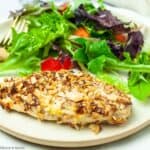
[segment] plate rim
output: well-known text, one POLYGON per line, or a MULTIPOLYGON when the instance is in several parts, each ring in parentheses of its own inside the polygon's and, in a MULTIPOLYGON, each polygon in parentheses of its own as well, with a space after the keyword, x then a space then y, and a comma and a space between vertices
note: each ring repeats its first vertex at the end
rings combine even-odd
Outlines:
POLYGON ((138 132, 144 128, 150 125, 150 118, 149 120, 145 120, 145 122, 140 124, 141 125, 134 126, 134 130, 132 127, 131 129, 124 132, 122 132, 116 135, 116 134, 112 136, 103 138, 84 140, 69 141, 65 140, 57 141, 59 140, 48 140, 36 137, 29 135, 27 135, 20 133, 15 130, 11 130, 11 129, 2 125, 0 125, 0 130, 12 136, 25 141, 36 144, 48 146, 61 147, 75 148, 76 147, 86 147, 99 145, 109 143, 125 138, 134 134, 138 132))

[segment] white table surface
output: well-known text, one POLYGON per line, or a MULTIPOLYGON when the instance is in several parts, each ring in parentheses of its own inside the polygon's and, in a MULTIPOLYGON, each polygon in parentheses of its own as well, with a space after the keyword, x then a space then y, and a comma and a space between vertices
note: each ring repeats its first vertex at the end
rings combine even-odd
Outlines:
MULTIPOLYGON (((150 147, 150 127, 147 127, 138 133, 125 139, 115 142, 99 146, 88 148, 83 148, 83 150, 139 150, 143 149, 144 150, 148 150, 150 147)), ((46 147, 38 145, 25 142, 8 135, 0 131, 0 150, 6 149, 13 150, 63 150, 62 148, 58 148, 46 147)), ((0 21, 1 23, 5 19, 8 14, 9 11, 14 9, 15 8, 19 8, 20 6, 18 2, 18 0, 3 0, 0 6, 0 21)), ((77 150, 81 150, 81 148, 77 148, 77 150)), ((70 148, 69 150, 71 150, 70 148)))

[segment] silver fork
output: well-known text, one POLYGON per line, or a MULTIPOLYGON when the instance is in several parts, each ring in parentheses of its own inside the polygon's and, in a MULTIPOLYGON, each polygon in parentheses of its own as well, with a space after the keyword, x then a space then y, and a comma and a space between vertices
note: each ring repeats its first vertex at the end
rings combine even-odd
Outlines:
POLYGON ((3 36, 0 41, 0 45, 2 46, 6 46, 10 44, 12 40, 12 28, 14 28, 18 33, 22 32, 26 32, 27 30, 27 25, 26 20, 20 17, 20 16, 16 16, 18 17, 14 18, 11 25, 8 29, 8 30, 3 36))

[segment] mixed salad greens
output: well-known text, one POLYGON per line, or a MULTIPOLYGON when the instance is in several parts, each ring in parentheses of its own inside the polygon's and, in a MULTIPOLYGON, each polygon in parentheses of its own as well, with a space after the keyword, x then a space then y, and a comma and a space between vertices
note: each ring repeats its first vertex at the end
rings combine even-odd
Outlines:
POLYGON ((120 21, 117 17, 113 16, 111 12, 105 9, 102 0, 97 1, 100 7, 96 8, 90 1, 86 0, 78 1, 75 1, 73 6, 67 3, 57 7, 52 3, 41 2, 39 5, 32 8, 23 10, 18 12, 20 14, 20 18, 26 19, 28 23, 28 31, 19 33, 12 29, 13 35, 11 44, 7 48, 9 56, 6 60, 0 63, 0 75, 15 73, 19 75, 26 75, 39 70, 46 71, 48 70, 53 71, 57 71, 61 69, 66 69, 77 68, 85 71, 89 71, 94 74, 99 78, 133 95, 141 100, 146 100, 150 95, 150 54, 142 51, 142 47, 144 43, 143 36, 136 25, 131 22, 126 22, 120 21), (120 74, 128 74, 128 82, 123 80, 120 74))

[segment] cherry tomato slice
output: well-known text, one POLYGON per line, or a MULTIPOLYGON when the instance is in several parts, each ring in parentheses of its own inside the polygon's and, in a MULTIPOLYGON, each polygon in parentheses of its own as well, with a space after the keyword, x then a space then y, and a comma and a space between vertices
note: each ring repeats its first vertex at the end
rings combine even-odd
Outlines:
POLYGON ((80 27, 75 31, 74 35, 82 37, 89 37, 90 36, 88 32, 85 28, 81 27, 80 27))
POLYGON ((45 60, 41 63, 41 70, 44 71, 59 71, 62 67, 62 66, 59 60, 53 58, 49 58, 45 60))
POLYGON ((72 65, 72 62, 70 57, 68 56, 66 56, 63 61, 62 66, 63 69, 71 69, 72 65))
POLYGON ((119 42, 124 43, 127 41, 127 35, 123 34, 124 33, 120 33, 115 35, 115 39, 119 42))

